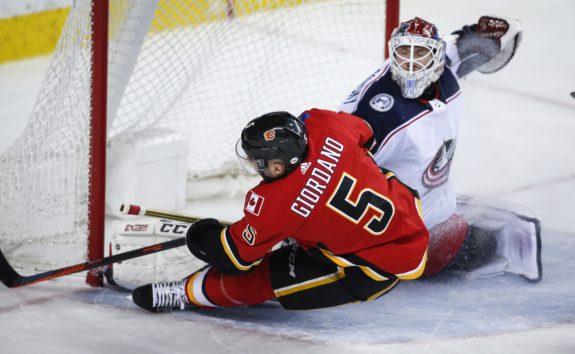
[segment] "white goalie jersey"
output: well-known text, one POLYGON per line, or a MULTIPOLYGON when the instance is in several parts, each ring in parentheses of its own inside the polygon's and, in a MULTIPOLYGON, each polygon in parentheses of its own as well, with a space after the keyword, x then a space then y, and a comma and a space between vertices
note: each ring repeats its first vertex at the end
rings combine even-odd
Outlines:
MULTIPOLYGON (((368 122, 374 131, 375 141, 371 151, 378 165, 395 172, 404 183, 417 190, 421 198, 424 220, 429 229, 448 218, 456 209, 456 197, 454 188, 449 178, 452 161, 456 148, 459 125, 463 114, 463 104, 455 65, 448 65, 438 82, 435 98, 430 100, 404 98, 398 86, 392 79, 388 59, 381 67, 351 93, 339 109, 345 112, 359 116, 368 122)), ((447 48, 448 64, 454 64, 458 58, 455 46, 451 43, 447 48)))

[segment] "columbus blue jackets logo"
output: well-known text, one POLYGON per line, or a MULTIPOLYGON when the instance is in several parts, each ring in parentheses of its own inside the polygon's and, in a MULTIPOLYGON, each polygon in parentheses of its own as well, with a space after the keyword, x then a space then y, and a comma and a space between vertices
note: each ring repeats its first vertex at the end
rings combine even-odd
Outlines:
POLYGON ((440 147, 435 156, 427 168, 422 177, 422 183, 426 188, 433 189, 447 182, 452 161, 454 154, 456 143, 456 139, 451 139, 447 141, 440 147))
POLYGON ((370 101, 370 106, 375 110, 380 112, 384 112, 389 111, 392 107, 394 103, 394 99, 391 95, 383 93, 384 94, 379 94, 373 97, 370 101))

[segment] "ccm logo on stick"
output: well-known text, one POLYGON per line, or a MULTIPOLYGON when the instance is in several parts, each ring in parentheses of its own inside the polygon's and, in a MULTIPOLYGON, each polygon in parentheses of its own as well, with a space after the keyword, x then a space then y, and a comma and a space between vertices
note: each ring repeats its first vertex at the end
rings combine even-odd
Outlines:
POLYGON ((178 224, 166 223, 162 223, 159 229, 160 234, 161 233, 174 234, 186 234, 187 231, 190 225, 178 224))

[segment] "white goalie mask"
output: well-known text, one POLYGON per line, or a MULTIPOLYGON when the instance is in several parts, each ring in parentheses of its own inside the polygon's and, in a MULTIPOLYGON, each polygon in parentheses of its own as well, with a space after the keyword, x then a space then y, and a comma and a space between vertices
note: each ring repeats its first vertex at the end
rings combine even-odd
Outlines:
POLYGON ((446 44, 433 24, 417 17, 409 21, 401 23, 399 27, 394 30, 388 43, 390 56, 392 79, 400 86, 403 96, 407 98, 417 98, 422 95, 426 88, 439 79, 444 70, 445 64, 445 56, 446 44))

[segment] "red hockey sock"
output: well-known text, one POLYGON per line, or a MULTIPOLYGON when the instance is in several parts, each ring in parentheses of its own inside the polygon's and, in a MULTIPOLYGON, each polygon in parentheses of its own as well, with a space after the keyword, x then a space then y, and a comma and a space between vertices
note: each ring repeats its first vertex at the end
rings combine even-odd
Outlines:
MULTIPOLYGON (((207 304, 198 301, 201 297, 205 297, 210 302, 214 305, 224 307, 235 307, 245 305, 253 305, 262 303, 275 297, 271 283, 271 279, 269 273, 269 259, 267 256, 257 267, 250 272, 243 275, 239 275, 235 276, 222 274, 214 268, 210 268, 203 278, 202 286, 193 288, 189 286, 187 288, 188 297, 194 302, 204 306, 207 304), (201 288, 202 294, 196 294, 196 292, 201 288)), ((193 274, 191 281, 202 281, 199 279, 195 279, 193 274)))
POLYGON ((424 272, 424 276, 429 276, 438 273, 451 263, 461 248, 466 238, 468 231, 468 225, 459 215, 455 214, 442 223, 437 225, 430 230, 427 265, 424 272))

